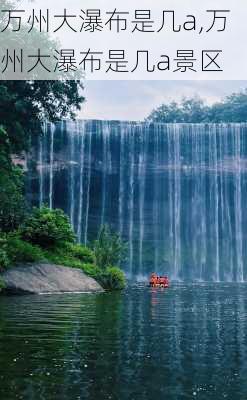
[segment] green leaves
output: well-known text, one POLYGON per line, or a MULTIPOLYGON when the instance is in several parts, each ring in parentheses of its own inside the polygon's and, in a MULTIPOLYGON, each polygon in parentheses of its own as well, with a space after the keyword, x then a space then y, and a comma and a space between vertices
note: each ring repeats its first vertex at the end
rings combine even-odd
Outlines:
MULTIPOLYGON (((3 245, 3 238, 2 240, 2 244, 0 240, 0 250, 2 248, 5 252, 7 256, 8 263, 3 267, 5 268, 9 266, 13 266, 20 263, 31 263, 40 261, 45 259, 44 258, 42 251, 40 248, 22 240, 17 232, 5 235, 5 243, 3 247, 1 244, 3 245)), ((0 258, 1 256, 1 250, 0 251, 0 258)))
MULTIPOLYGON (((25 204, 23 194, 22 175, 18 173, 12 162, 12 156, 21 154, 29 149, 33 137, 41 134, 41 122, 46 119, 52 123, 63 118, 74 118, 76 113, 80 109, 84 99, 82 92, 83 87, 82 82, 75 77, 76 80, 64 81, 37 81, 31 80, 27 81, 17 80, 12 80, 0 81, 0 230, 9 231, 16 229, 23 218, 25 204)), ((34 42, 31 41, 31 35, 23 36, 19 31, 14 40, 18 40, 18 43, 23 42, 32 49, 34 42)), ((48 48, 54 46, 54 42, 50 40, 47 35, 38 35, 44 46, 48 48)), ((14 1, 3 0, 2 5, 4 9, 16 8, 18 2, 14 1)), ((0 27, 6 21, 0 20, 0 27)), ((5 35, 1 40, 6 41, 5 35)), ((32 38, 35 42, 35 33, 32 38)))
POLYGON ((21 229, 21 234, 23 239, 32 243, 39 245, 42 249, 51 248, 64 245, 65 242, 69 243, 73 243, 75 240, 75 236, 73 232, 68 218, 61 209, 50 210, 48 207, 43 207, 39 209, 34 207, 32 214, 26 219, 21 229))
POLYGON ((104 269, 109 266, 117 265, 120 263, 124 253, 125 247, 120 237, 116 233, 112 233, 107 225, 102 227, 102 228, 99 234, 98 240, 93 243, 93 249, 96 259, 96 263, 100 268, 104 269))
POLYGON ((25 216, 25 203, 23 193, 24 189, 23 180, 23 175, 22 170, 18 167, 10 166, 8 160, 5 160, 4 155, 0 152, 0 162, 2 162, 3 166, 0 170, 0 230, 4 232, 9 232, 14 230, 18 228, 20 224, 23 220, 25 216))
POLYGON ((126 284, 126 280, 124 272, 119 268, 117 267, 107 267, 100 275, 98 278, 99 284, 100 282, 104 289, 113 290, 121 290, 125 288, 126 284))
POLYGON ((197 97, 193 98, 186 98, 182 99, 181 103, 171 102, 167 104, 163 104, 159 107, 151 112, 147 120, 152 122, 171 123, 208 123, 241 122, 247 122, 247 89, 239 93, 233 94, 225 98, 222 102, 216 103, 211 106, 207 106, 203 101, 203 100, 197 97))

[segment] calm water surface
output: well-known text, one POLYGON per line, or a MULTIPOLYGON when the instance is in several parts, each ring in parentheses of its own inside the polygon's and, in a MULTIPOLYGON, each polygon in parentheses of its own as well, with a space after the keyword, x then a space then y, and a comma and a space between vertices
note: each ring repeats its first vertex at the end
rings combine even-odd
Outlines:
POLYGON ((247 400, 247 284, 211 284, 209 285, 184 285, 173 287, 168 290, 150 289, 140 285, 134 286, 122 293, 87 295, 37 296, 0 298, 0 400, 22 399, 43 400, 100 400, 109 399, 124 400, 155 399, 159 400, 210 399, 247 400))

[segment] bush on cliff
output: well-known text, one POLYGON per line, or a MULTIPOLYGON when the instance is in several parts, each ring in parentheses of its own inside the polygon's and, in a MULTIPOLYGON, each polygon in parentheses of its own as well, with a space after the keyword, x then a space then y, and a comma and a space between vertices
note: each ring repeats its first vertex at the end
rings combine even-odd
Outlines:
POLYGON ((11 264, 26 263, 33 263, 37 262, 42 261, 45 259, 42 249, 38 246, 22 240, 18 235, 19 234, 11 234, 7 236, 7 249, 9 259, 11 262, 11 264))
POLYGON ((1 269, 5 269, 12 265, 15 265, 19 263, 32 263, 42 261, 45 259, 42 249, 29 243, 24 241, 20 238, 18 233, 11 233, 9 234, 1 234, 0 239, 0 265, 1 269))
POLYGON ((99 238, 94 244, 93 249, 87 247, 79 244, 75 244, 75 236, 70 225, 68 218, 61 210, 51 210, 43 206, 41 209, 34 208, 32 213, 28 217, 19 231, 12 233, 4 233, 0 234, 0 269, 3 270, 11 266, 18 264, 41 262, 48 262, 73 268, 79 268, 85 273, 98 281, 105 289, 114 290, 123 289, 126 283, 124 273, 117 267, 112 267, 114 261, 120 261, 123 248, 122 243, 118 235, 111 233, 108 228, 104 228, 100 233, 99 238))
POLYGON ((34 208, 33 211, 24 223, 21 229, 21 235, 23 239, 31 243, 39 246, 44 249, 57 247, 62 246, 66 243, 73 243, 75 240, 75 236, 74 234, 68 218, 63 211, 59 209, 51 210, 44 206, 40 208, 34 208))
POLYGON ((74 257, 87 264, 95 264, 96 261, 94 253, 91 249, 85 246, 78 244, 69 244, 67 247, 68 252, 74 257))
MULTIPOLYGON (((126 281, 124 272, 120 268, 116 267, 111 267, 109 266, 103 269, 98 266, 95 262, 86 261, 86 258, 80 260, 81 254, 79 251, 79 258, 78 255, 78 250, 81 246, 82 252, 86 251, 84 246, 77 245, 77 250, 75 254, 70 250, 69 252, 69 247, 65 248, 58 248, 54 250, 45 252, 46 259, 53 263, 73 268, 77 268, 82 270, 86 274, 91 277, 95 279, 101 284, 104 289, 113 290, 119 290, 123 289, 126 285, 126 281)), ((87 251, 90 252, 90 249, 87 251)))

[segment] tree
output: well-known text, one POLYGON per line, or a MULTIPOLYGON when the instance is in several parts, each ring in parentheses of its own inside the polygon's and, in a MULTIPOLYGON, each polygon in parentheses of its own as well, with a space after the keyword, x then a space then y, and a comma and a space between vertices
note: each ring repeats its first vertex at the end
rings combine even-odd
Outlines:
POLYGON ((209 117, 211 121, 216 122, 243 122, 247 121, 247 88, 243 91, 238 93, 234 93, 231 95, 226 97, 221 103, 217 103, 212 106, 210 110, 210 115, 209 117))
MULTIPOLYGON (((21 168, 17 169, 12 162, 12 155, 19 155, 24 151, 28 150, 31 142, 31 138, 35 135, 40 135, 42 131, 41 127, 44 120, 54 122, 66 117, 73 119, 80 108, 84 100, 82 93, 83 87, 82 81, 76 78, 72 80, 43 81, 39 80, 19 81, 0 81, 0 175, 1 179, 0 200, 0 230, 8 230, 16 226, 17 220, 12 224, 15 211, 23 209, 24 205, 24 197, 22 196, 21 173, 21 168), (9 205, 4 199, 9 199, 9 205), (10 221, 9 228, 7 221, 10 221), (12 204, 13 207, 8 206, 12 204)), ((43 46, 49 48, 55 44, 47 36, 43 36, 42 40, 43 46)), ((15 8, 15 2, 6 0, 3 0, 4 8, 7 9, 15 8)), ((31 35, 26 35, 26 37, 19 37, 12 40, 30 40, 29 47, 32 48, 31 35)), ((0 22, 0 29, 4 22, 4 17, 0 22)), ((2 35, 0 40, 4 41, 2 35)), ((32 40, 35 40, 35 33, 32 40)))
POLYGON ((75 118, 75 111, 79 110, 84 99, 81 94, 82 84, 80 81, 2 81, 0 84, 0 122, 6 133, 8 138, 9 146, 8 150, 12 153, 19 153, 27 149, 32 135, 36 135, 41 133, 41 125, 42 121, 47 120, 54 122, 64 117, 75 118))
POLYGON ((204 103, 202 99, 196 97, 194 98, 183 98, 180 104, 173 101, 167 104, 163 104, 155 110, 152 111, 147 120, 152 122, 173 123, 179 123, 183 122, 184 123, 203 122, 207 120, 207 116, 208 108, 204 103))
POLYGON ((107 267, 119 265, 123 256, 124 250, 125 250, 125 246, 122 241, 118 234, 112 233, 107 225, 104 225, 100 231, 98 239, 93 243, 93 250, 95 255, 96 261, 96 265, 105 270, 107 267))
POLYGON ((247 121, 247 88, 244 91, 227 96, 223 101, 216 103, 211 106, 207 106, 202 99, 195 97, 197 98, 182 99, 181 103, 172 102, 167 104, 163 104, 156 109, 152 111, 147 120, 152 122, 171 123, 214 123, 243 122, 247 121))
POLYGON ((22 226, 21 231, 22 240, 23 239, 33 244, 38 245, 42 248, 53 248, 59 246, 64 245, 64 243, 75 243, 75 236, 72 229, 68 218, 61 209, 50 210, 48 207, 43 207, 41 208, 34 208, 22 226))
POLYGON ((11 160, 10 145, 8 137, 5 130, 0 126, 0 230, 7 232, 11 231, 17 228, 24 217, 25 213, 24 189, 22 171, 20 168, 13 165, 11 160))
MULTIPOLYGON (((5 129, 8 139, 10 148, 8 149, 13 153, 18 153, 28 149, 31 136, 41 132, 41 122, 45 120, 52 122, 65 118, 74 118, 76 113, 80 109, 84 99, 82 94, 83 86, 79 72, 71 72, 66 75, 67 81, 62 73, 55 75, 59 80, 42 80, 42 75, 36 76, 36 71, 28 81, 20 80, 10 80, 0 81, 0 123, 5 129)), ((6 49, 6 42, 11 49, 20 48, 19 42, 25 44, 25 50, 33 53, 33 49, 42 47, 42 51, 49 53, 52 48, 56 48, 61 45, 52 39, 47 35, 41 33, 34 28, 29 35, 25 29, 15 32, 16 26, 16 19, 12 18, 8 27, 0 36, 0 46, 6 49)), ((18 0, 14 1, 10 0, 2 0, 2 9, 9 10, 18 8, 18 0)), ((8 13, 1 13, 0 26, 1 31, 9 20, 8 13)))
POLYGON ((4 232, 9 232, 17 229, 24 218, 26 213, 26 208, 25 204, 24 195, 23 174, 21 169, 13 166, 8 172, 2 171, 1 170, 0 177, 0 230, 4 232))

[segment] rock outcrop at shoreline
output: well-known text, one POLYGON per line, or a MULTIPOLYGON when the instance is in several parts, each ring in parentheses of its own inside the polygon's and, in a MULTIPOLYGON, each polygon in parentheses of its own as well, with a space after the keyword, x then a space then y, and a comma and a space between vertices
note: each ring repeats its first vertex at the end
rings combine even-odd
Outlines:
POLYGON ((40 263, 36 264, 21 265, 10 269, 1 275, 2 280, 5 286, 4 293, 15 294, 40 294, 73 293, 80 292, 87 293, 99 293, 104 291, 102 287, 92 278, 86 275, 79 269, 65 267, 52 264, 46 264, 40 263))

